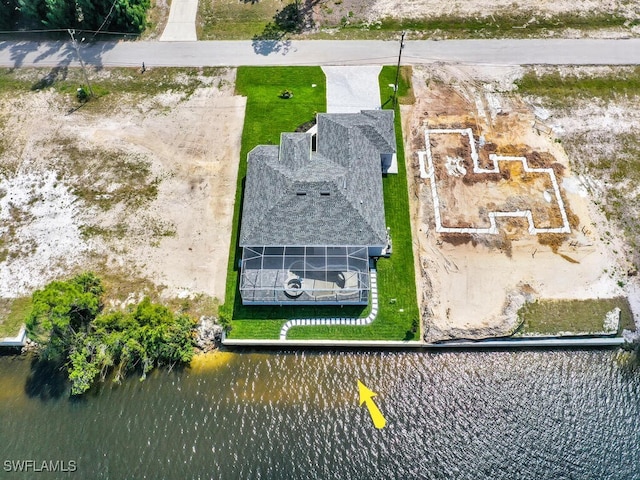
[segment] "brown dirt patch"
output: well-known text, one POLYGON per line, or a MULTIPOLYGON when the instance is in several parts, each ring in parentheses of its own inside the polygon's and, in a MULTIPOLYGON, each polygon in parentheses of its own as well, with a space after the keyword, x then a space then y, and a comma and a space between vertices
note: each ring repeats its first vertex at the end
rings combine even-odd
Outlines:
MULTIPOLYGON (((428 340, 455 338, 479 338, 508 335, 518 327, 517 310, 522 303, 533 298, 593 298, 620 295, 622 290, 606 272, 615 261, 594 224, 586 198, 574 188, 562 188, 565 181, 575 182, 566 153, 550 132, 543 135, 535 125, 533 111, 509 88, 505 78, 513 78, 510 70, 473 67, 428 66, 414 68, 415 105, 403 108, 407 155, 413 168, 409 170, 411 209, 413 226, 417 274, 425 332, 428 340), (572 229, 571 234, 528 235, 526 220, 519 218, 505 218, 498 222, 500 235, 435 234, 432 196, 429 181, 416 176, 418 150, 424 149, 424 126, 431 128, 472 128, 476 142, 484 141, 484 147, 479 149, 480 164, 489 166, 489 154, 524 156, 532 168, 552 168, 556 175, 572 229)), ((449 176, 443 162, 435 163, 443 226, 488 226, 481 221, 489 210, 531 209, 538 228, 562 226, 559 207, 542 194, 552 188, 548 174, 524 171, 519 162, 499 162, 500 172, 484 179, 482 175, 449 176)), ((468 174, 471 169, 468 140, 461 136, 431 135, 432 152, 443 159, 459 157, 468 174)))
MULTIPOLYGON (((168 298, 193 296, 200 293, 224 299, 226 272, 245 99, 232 94, 235 71, 228 70, 202 77, 195 88, 183 92, 171 90, 150 94, 138 93, 110 93, 69 114, 77 104, 74 97, 51 89, 5 94, 0 101, 1 132, 7 146, 0 155, 0 192, 6 192, 0 202, 0 227, 11 249, 0 264, 0 297, 13 297, 26 294, 55 278, 85 269, 95 269, 111 279, 120 278, 123 284, 132 279, 142 279, 130 285, 133 296, 156 289, 168 298), (3 201, 25 214, 11 216, 3 201), (145 282, 155 285, 151 290, 145 282)), ((95 75, 117 75, 107 69, 95 75)), ((175 82, 180 83, 180 73, 176 72, 175 82)))

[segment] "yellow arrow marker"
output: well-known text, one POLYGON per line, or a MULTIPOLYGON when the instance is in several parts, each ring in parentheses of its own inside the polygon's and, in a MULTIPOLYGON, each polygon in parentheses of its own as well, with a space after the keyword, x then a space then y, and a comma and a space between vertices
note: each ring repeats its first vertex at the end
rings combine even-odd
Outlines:
POLYGON ((358 380, 359 396, 359 403, 361 407, 364 402, 368 409, 374 425, 378 429, 382 429, 386 425, 386 421, 384 417, 372 398, 378 394, 376 393, 366 387, 362 382, 358 380))

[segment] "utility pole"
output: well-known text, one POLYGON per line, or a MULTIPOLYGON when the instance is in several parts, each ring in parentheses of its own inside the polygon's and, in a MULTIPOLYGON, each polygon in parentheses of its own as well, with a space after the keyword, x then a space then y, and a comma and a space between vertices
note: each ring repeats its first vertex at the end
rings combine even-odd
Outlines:
POLYGON ((394 87, 394 93, 393 106, 395 110, 397 102, 398 87, 399 77, 399 71, 401 60, 402 53, 404 46, 404 40, 406 32, 404 30, 401 35, 401 39, 398 59, 396 75, 394 87))
POLYGON ((94 95, 88 77, 86 70, 85 65, 81 56, 79 47, 75 37, 75 30, 69 29, 67 30, 71 37, 72 42, 77 54, 78 58, 80 62, 84 77, 86 83, 88 87, 90 96, 93 97, 94 95))

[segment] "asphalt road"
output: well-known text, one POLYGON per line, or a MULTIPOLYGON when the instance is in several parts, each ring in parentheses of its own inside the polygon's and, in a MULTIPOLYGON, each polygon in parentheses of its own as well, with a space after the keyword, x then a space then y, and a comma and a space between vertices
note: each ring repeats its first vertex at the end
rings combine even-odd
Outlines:
MULTIPOLYGON (((284 42, 220 41, 182 42, 104 42, 83 44, 81 50, 84 62, 99 66, 137 66, 145 62, 146 66, 227 66, 250 65, 371 65, 392 64, 396 62, 399 48, 399 41, 333 41, 317 40, 284 42)), ((403 64, 420 64, 436 62, 508 65, 549 64, 603 65, 640 64, 640 38, 615 40, 599 39, 465 40, 431 41, 407 41, 403 53, 403 64)), ((77 56, 69 42, 0 42, 0 67, 76 65, 77 56)))

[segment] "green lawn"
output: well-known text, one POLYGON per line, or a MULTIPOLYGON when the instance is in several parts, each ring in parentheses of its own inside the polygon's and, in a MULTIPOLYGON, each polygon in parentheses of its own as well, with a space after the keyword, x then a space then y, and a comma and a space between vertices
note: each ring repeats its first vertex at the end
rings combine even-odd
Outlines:
MULTIPOLYGON (((246 155, 257 144, 277 144, 281 132, 294 131, 297 126, 311 119, 315 114, 326 110, 325 80, 321 69, 316 67, 288 68, 243 67, 238 70, 236 89, 238 93, 248 97, 241 152, 232 237, 225 303, 221 309, 223 316, 230 320, 231 326, 230 338, 268 338, 277 339, 280 329, 286 320, 294 318, 329 317, 333 316, 350 317, 366 316, 371 308, 362 306, 328 307, 270 307, 242 306, 238 290, 239 277, 237 267, 240 251, 237 246, 241 207, 242 184, 246 171, 246 155), (282 101, 277 95, 285 88, 293 91, 294 98, 282 101), (317 84, 316 88, 309 87, 313 83, 317 84)), ((420 318, 416 298, 406 176, 399 114, 396 110, 396 133, 398 140, 399 174, 386 177, 383 181, 387 226, 391 228, 394 250, 390 259, 381 259, 378 263, 379 315, 372 325, 365 327, 304 327, 290 329, 288 339, 373 339, 392 340, 413 339, 418 336, 411 333, 412 324, 420 318)), ((386 92, 391 92, 388 86, 395 78, 395 68, 384 68, 380 81, 386 92)), ((400 91, 401 95, 408 91, 409 85, 404 76, 400 91)), ((383 104, 388 98, 388 93, 383 99, 383 104)))
POLYGON ((244 1, 232 0, 200 0, 198 5, 197 30, 199 40, 231 40, 250 39, 255 35, 261 34, 268 23, 273 21, 274 15, 287 4, 277 0, 244 1))
POLYGON ((604 14, 599 13, 577 14, 571 13, 557 14, 551 17, 536 15, 532 12, 516 12, 511 13, 495 14, 484 17, 463 17, 452 15, 429 18, 402 19, 388 18, 383 19, 374 27, 369 28, 373 31, 399 32, 403 31, 418 32, 418 36, 427 36, 436 32, 447 38, 516 38, 542 36, 548 35, 550 31, 556 31, 564 29, 593 30, 605 28, 623 27, 628 28, 628 22, 626 18, 620 15, 604 14))
POLYGON ((607 101, 632 96, 638 96, 640 92, 640 67, 636 67, 630 71, 623 71, 619 69, 610 74, 590 75, 577 76, 573 75, 562 75, 559 71, 539 74, 534 71, 529 71, 520 79, 516 81, 519 92, 523 94, 543 97, 548 104, 555 107, 572 106, 578 98, 587 100, 595 98, 607 101))
POLYGON ((603 331, 603 324, 606 313, 617 307, 621 309, 620 332, 623 328, 635 330, 633 318, 627 298, 621 297, 610 299, 564 300, 541 300, 524 305, 518 312, 518 316, 524 323, 517 333, 521 335, 534 334, 556 335, 562 332, 569 332, 579 334, 597 333, 603 331))
POLYGON ((20 328, 25 322, 25 320, 31 309, 31 297, 21 297, 14 299, 7 299, 0 300, 0 308, 2 311, 3 317, 0 323, 0 338, 16 336, 19 332, 20 328))

